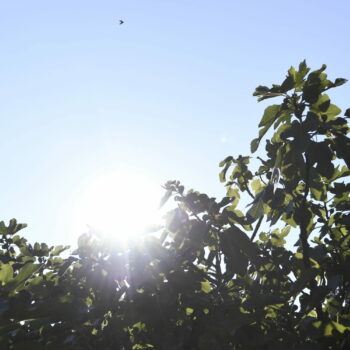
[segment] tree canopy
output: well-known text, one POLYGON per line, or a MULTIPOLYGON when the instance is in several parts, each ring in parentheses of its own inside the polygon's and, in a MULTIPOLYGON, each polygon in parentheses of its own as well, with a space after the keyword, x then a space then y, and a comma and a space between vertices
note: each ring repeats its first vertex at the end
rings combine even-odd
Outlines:
POLYGON ((166 191, 162 204, 172 197, 177 205, 166 216, 163 229, 132 243, 127 250, 89 233, 79 237, 77 249, 70 254, 65 253, 67 246, 49 247, 46 243, 32 245, 18 233, 26 226, 13 219, 7 224, 0 222, 0 349, 62 350, 97 349, 107 350, 152 349, 180 350, 279 349, 350 349, 350 186, 349 179, 350 169, 349 108, 341 117, 341 110, 330 101, 327 91, 346 83, 345 79, 328 80, 324 66, 311 72, 304 60, 297 69, 291 67, 281 85, 258 86, 253 94, 261 101, 274 98, 281 102, 266 107, 259 125, 258 137, 251 142, 251 155, 225 158, 221 163, 220 180, 226 188, 226 196, 219 200, 194 190, 186 191, 179 181, 169 181, 164 186, 166 191), (264 137, 267 137, 265 150, 254 156, 264 137), (250 198, 249 206, 242 206, 243 198, 250 198))

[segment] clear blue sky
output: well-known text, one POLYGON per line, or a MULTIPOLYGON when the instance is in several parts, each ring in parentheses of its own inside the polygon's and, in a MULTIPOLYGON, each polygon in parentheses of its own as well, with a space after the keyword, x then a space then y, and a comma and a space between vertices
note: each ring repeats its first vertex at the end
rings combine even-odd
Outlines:
MULTIPOLYGON (((256 103, 251 94, 257 84, 280 83, 290 65, 296 65, 305 58, 314 69, 326 62, 330 78, 342 77, 350 78, 349 53, 349 25, 350 1, 250 1, 146 0, 104 1, 71 0, 51 1, 5 0, 0 2, 0 105, 1 127, 0 150, 1 163, 0 178, 0 211, 2 221, 14 217, 29 224, 26 234, 30 240, 47 241, 51 243, 71 243, 77 233, 72 231, 72 208, 82 184, 95 173, 116 167, 144 173, 160 185, 168 179, 179 179, 186 185, 213 195, 224 194, 218 179, 218 162, 228 155, 247 154, 250 140, 255 136, 264 105, 256 103), (119 18, 126 22, 118 26, 119 18)), ((335 91, 335 103, 344 109, 349 107, 350 84, 335 91)), ((140 211, 147 200, 137 205, 140 211)))

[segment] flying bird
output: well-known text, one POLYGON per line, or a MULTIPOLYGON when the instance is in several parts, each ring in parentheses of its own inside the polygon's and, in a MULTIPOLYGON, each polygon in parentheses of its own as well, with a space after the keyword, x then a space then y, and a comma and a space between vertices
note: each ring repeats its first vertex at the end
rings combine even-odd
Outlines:
POLYGON ((119 20, 119 25, 125 24, 124 23, 124 21, 123 20, 119 20))

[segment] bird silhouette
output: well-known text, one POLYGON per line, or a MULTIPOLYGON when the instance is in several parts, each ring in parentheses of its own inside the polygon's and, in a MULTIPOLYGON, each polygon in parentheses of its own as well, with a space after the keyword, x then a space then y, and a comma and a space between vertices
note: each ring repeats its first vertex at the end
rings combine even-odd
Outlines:
POLYGON ((121 25, 125 22, 123 20, 119 20, 119 25, 121 25))

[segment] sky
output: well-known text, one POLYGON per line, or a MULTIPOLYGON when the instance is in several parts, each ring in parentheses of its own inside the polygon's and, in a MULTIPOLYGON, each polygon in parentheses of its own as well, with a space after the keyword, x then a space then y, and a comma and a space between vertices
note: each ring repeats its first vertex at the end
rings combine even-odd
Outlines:
MULTIPOLYGON (((110 178, 110 174, 123 173, 118 190, 111 191, 116 198, 120 192, 121 202, 129 192, 134 200, 128 203, 137 214, 147 208, 149 199, 141 189, 152 182, 156 199, 161 195, 161 186, 166 180, 178 179, 186 186, 217 197, 224 196, 224 189, 218 178, 218 163, 228 155, 248 154, 250 141, 258 134, 257 126, 266 105, 258 104, 252 94, 256 86, 280 83, 291 65, 298 65, 304 58, 314 70, 327 63, 329 78, 350 78, 349 54, 350 49, 348 17, 350 4, 347 0, 330 1, 318 0, 270 1, 146 0, 54 1, 0 0, 0 111, 1 128, 0 149, 1 168, 0 173, 0 220, 16 219, 29 225, 22 233, 31 241, 44 241, 50 244, 74 244, 80 232, 76 225, 77 207, 87 198, 82 195, 96 184, 96 179, 110 178), (126 174, 131 174, 132 184, 124 182, 126 174), (119 26, 119 19, 125 22, 119 26)), ((346 85, 329 94, 344 111, 347 107, 350 85, 346 85)))

